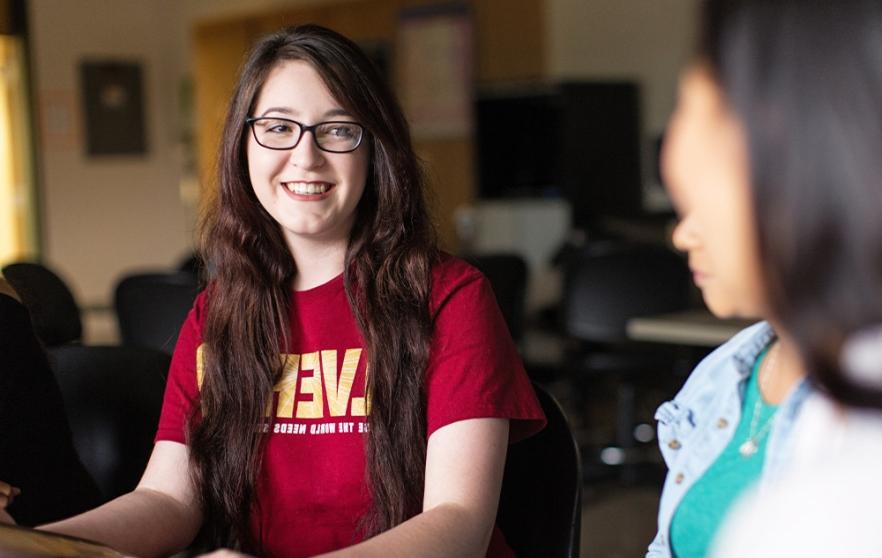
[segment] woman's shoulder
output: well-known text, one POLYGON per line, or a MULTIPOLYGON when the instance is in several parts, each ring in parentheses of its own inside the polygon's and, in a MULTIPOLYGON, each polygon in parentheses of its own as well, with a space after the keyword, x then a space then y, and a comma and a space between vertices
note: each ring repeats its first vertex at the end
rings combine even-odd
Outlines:
POLYGON ((432 266, 432 271, 433 281, 440 283, 474 280, 480 280, 484 275, 475 267, 463 259, 446 252, 440 250, 432 266))
POLYGON ((870 464, 877 468, 882 466, 882 415, 874 411, 844 408, 821 391, 814 391, 805 398, 794 433, 795 443, 791 468, 794 471, 805 470, 811 472, 825 466, 844 464, 851 466, 861 463, 870 464))
POLYGON ((201 330, 203 323, 204 323, 209 301, 211 296, 212 285, 210 282, 203 290, 198 293, 188 314, 186 320, 196 326, 201 330))
POLYGON ((769 324, 764 321, 760 321, 744 328, 738 332, 711 352, 701 363, 707 362, 711 364, 721 361, 735 360, 739 365, 752 366, 759 354, 775 339, 775 333, 769 324))
POLYGON ((437 256, 433 264, 431 273, 432 281, 432 300, 440 300, 446 298, 451 293, 469 285, 477 285, 486 280, 481 271, 463 259, 442 251, 437 256))
POLYGON ((431 281, 430 306, 434 312, 453 297, 481 297, 492 292, 488 281, 482 272, 474 266, 463 259, 443 251, 438 253, 431 270, 431 281))
POLYGON ((813 393, 806 401, 800 416, 794 454, 786 474, 776 483, 753 492, 734 509, 720 534, 717 557, 754 556, 880 556, 882 552, 882 537, 878 532, 879 503, 882 498, 882 483, 878 482, 882 459, 882 418, 877 413, 842 409, 822 393, 813 393))

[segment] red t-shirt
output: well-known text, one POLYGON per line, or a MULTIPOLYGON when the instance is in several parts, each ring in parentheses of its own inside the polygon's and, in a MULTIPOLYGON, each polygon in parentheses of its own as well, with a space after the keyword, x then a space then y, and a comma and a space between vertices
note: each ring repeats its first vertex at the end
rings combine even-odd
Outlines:
MULTIPOLYGON (((365 472, 364 438, 366 430, 365 361, 362 338, 345 295, 342 275, 316 288, 293 293, 290 320, 293 351, 281 380, 277 384, 271 408, 272 420, 257 488, 256 512, 252 518, 253 535, 266 556, 310 556, 359 543, 357 523, 371 503, 365 472)), ((445 255, 433 270, 431 308, 435 326, 426 378, 428 436, 441 427, 467 418, 498 417, 511 419, 510 438, 514 442, 542 429, 545 419, 487 281, 477 270, 458 259, 445 255)), ((205 301, 205 293, 199 295, 180 333, 172 363, 156 440, 185 441, 186 423, 198 395, 198 383, 201 379, 201 339, 205 301)), ((512 556, 498 528, 494 533, 487 556, 512 556)))

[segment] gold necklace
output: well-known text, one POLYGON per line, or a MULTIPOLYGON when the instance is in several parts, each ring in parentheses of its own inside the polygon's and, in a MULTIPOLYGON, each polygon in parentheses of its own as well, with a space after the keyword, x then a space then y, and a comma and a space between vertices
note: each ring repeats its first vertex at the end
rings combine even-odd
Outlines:
POLYGON ((758 432, 757 429, 762 407, 762 394, 764 389, 767 385, 771 374, 776 371, 777 365, 777 357, 780 350, 780 346, 777 342, 774 347, 769 350, 763 363, 766 372, 765 376, 758 371, 759 376, 758 381, 758 394, 753 409, 748 437, 739 447, 739 452, 744 458, 748 458, 754 455, 758 451, 760 442, 770 430, 775 420, 777 414, 773 414, 765 423, 758 432))

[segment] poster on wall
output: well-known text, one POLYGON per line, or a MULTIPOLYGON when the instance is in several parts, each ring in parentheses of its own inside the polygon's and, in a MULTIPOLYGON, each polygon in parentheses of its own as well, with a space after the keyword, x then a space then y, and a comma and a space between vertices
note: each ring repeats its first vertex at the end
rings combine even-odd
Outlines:
POLYGON ((43 148, 54 151, 61 151, 77 149, 79 145, 78 114, 75 92, 71 89, 48 89, 40 92, 39 101, 41 124, 41 143, 43 148))
POLYGON ((471 132, 473 51, 471 14, 466 4, 452 3, 406 9, 401 12, 396 51, 397 59, 398 90, 415 138, 445 138, 466 136, 471 132))
POLYGON ((125 61, 83 61, 80 65, 81 87, 84 110, 86 154, 90 156, 121 155, 144 155, 147 151, 144 112, 144 98, 142 80, 142 68, 140 63, 125 61))

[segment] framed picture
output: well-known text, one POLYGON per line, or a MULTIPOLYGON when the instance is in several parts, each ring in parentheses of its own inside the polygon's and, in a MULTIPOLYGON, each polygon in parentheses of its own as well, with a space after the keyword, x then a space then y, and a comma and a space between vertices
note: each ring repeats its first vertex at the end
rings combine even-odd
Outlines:
POLYGON ((90 156, 119 155, 144 155, 147 151, 144 112, 144 99, 141 64, 136 62, 118 61, 85 61, 80 64, 80 69, 86 140, 86 153, 90 156))
POLYGON ((447 4, 420 6, 401 11, 398 33, 397 63, 400 97, 415 137, 420 139, 453 138, 466 136, 471 132, 472 112, 472 18, 467 3, 453 2, 447 4))

